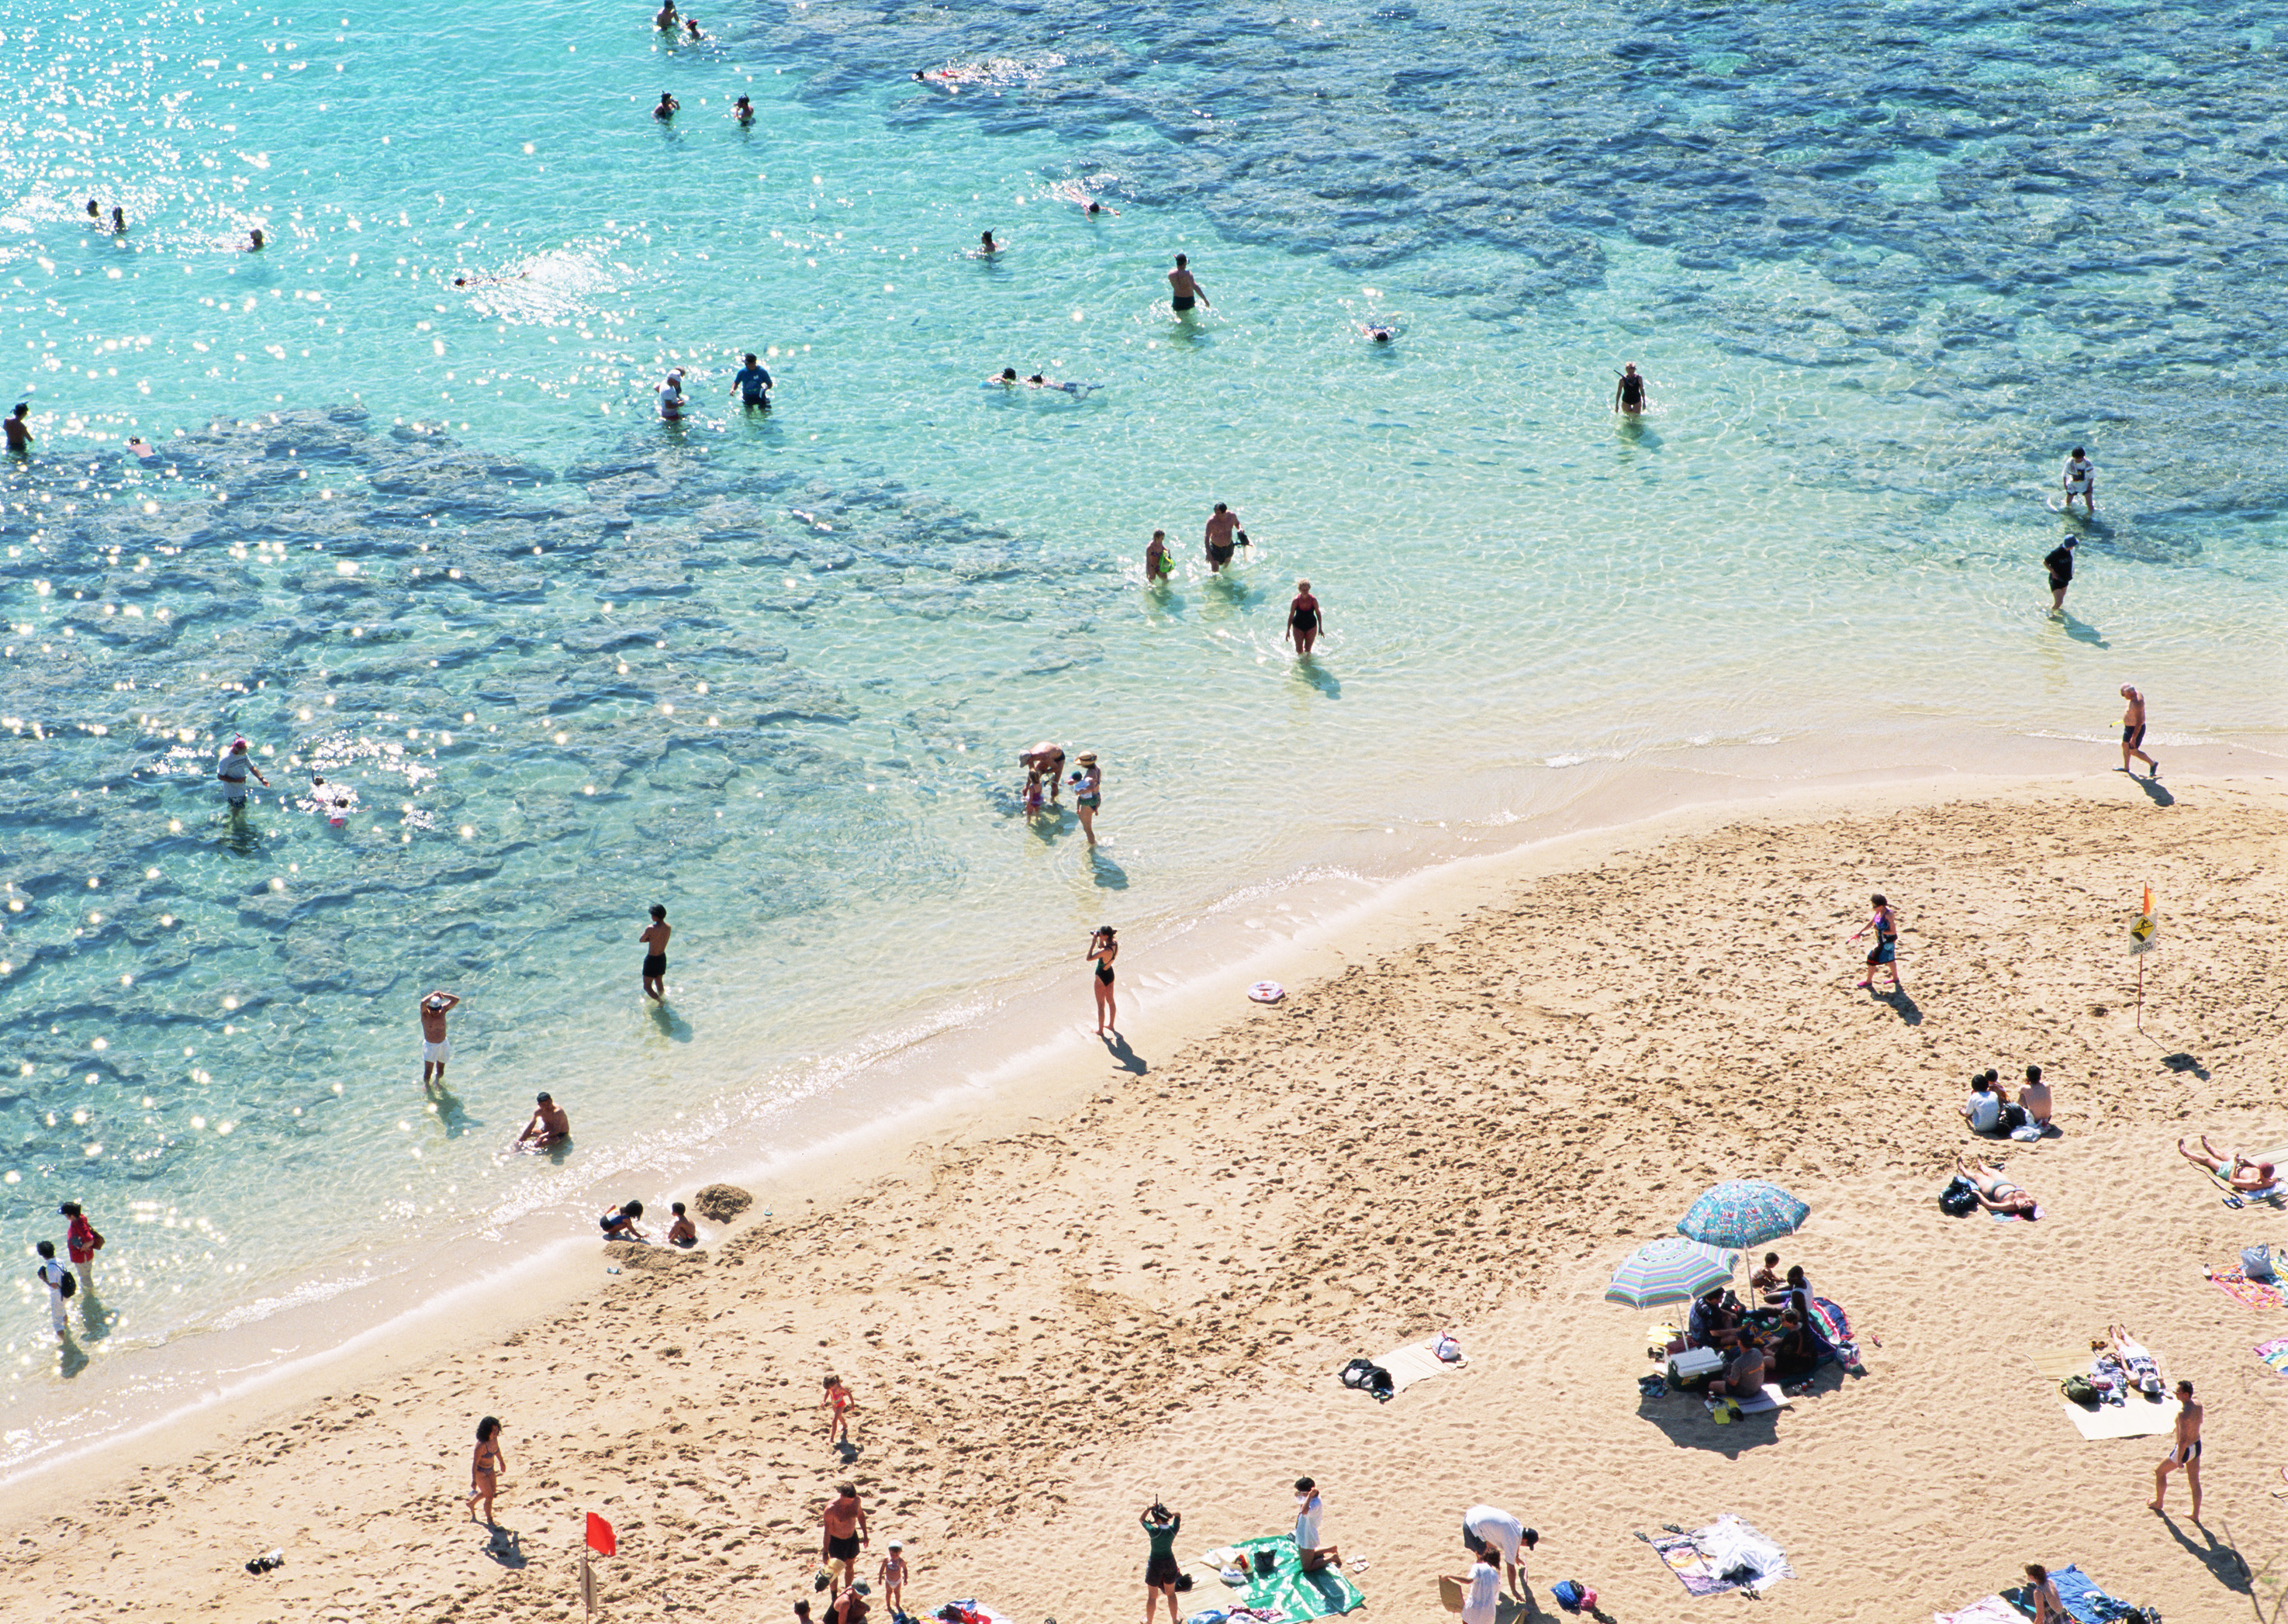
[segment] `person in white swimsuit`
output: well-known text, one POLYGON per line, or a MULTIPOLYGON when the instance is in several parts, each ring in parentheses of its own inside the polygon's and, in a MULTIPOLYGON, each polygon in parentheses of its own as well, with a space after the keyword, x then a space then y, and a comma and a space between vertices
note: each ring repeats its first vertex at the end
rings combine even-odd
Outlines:
POLYGON ((2088 515, 2093 518, 2095 474, 2093 463, 2089 460, 2083 448, 2076 447, 2064 465, 2062 479, 2065 509, 2070 511, 2077 495, 2083 499, 2088 515))

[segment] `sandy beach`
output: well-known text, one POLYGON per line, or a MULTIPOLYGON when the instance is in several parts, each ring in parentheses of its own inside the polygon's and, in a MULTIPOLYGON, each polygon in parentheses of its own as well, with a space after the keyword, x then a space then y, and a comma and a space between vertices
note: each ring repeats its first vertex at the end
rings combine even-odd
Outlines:
POLYGON ((593 1259, 564 1306, 549 1279, 473 1311, 435 1346, 372 1350, 11 1488, 0 1611, 20 1619, 511 1620, 575 1618, 582 1513, 611 1518, 620 1554, 598 1563, 601 1617, 783 1620, 812 1589, 820 1506, 843 1479, 862 1491, 874 1534, 860 1572, 904 1541, 912 1612, 974 1596, 1018 1623, 1132 1619, 1142 1599, 1140 1509, 1156 1495, 1183 1513, 1189 1612, 1230 1594, 1196 1558, 1211 1547, 1291 1526, 1291 1479, 1313 1475, 1370 1616, 1434 1620, 1464 1506, 1499 1503, 1540 1529, 1532 1612, 1553 1616, 1552 1581, 1583 1580, 1615 1620, 1729 1618, 1736 1597, 1691 1598, 1639 1535, 1736 1514, 1785 1548, 1795 1574, 1768 1590, 1768 1617, 1810 1620, 1917 1620, 2016 1583, 2023 1563, 2077 1564, 2112 1593, 2183 1620, 2244 1617, 2288 1558, 2288 1384, 2251 1350, 2288 1332, 2288 1309, 2248 1307, 2204 1279, 2253 1241, 2288 1242, 2280 1209, 2230 1207, 2172 1147, 2186 1133, 2251 1150, 2287 1144, 2279 860, 2288 798, 2271 779, 2143 783, 2099 773, 1977 801, 1870 791, 1850 809, 1743 810, 1569 843, 1558 861, 1460 878, 1380 920, 1340 969, 1182 1031, 1124 1021, 1123 1047, 1011 1085, 958 1127, 887 1145, 811 1188, 767 1190, 695 1256, 593 1259), (1768 1176, 1811 1203, 1807 1224, 1773 1248, 1848 1311, 1865 1359, 1779 1412, 1719 1427, 1693 1398, 1639 1398, 1648 1326, 1679 1312, 1607 1306, 1611 1269, 1720 1178, 1768 1176), (2083 1441, 2032 1357, 2125 1323, 2207 1403, 2204 1523, 2175 1483, 2167 1519, 2147 1510, 2159 1438, 2083 1441), (1956 1111, 1974 1072, 2035 1063, 2055 1086, 2060 1137, 1983 1147, 2041 1200, 2038 1224, 1945 1216, 1934 1200, 1969 1135, 1956 1111), (1450 1327, 1468 1361, 1381 1406, 1336 1383, 1342 1363, 1450 1327), (1903 996, 1870 996, 1847 938, 1879 890, 1902 907, 1903 996), (499 1540, 464 1508, 475 1421, 505 1422, 499 1540), (2126 930, 2149 883, 2164 921, 2137 1031, 2126 930), (855 1390, 854 1459, 830 1451, 819 1388, 831 1368, 855 1390), (257 1578, 242 1565, 275 1547, 286 1565, 257 1578))

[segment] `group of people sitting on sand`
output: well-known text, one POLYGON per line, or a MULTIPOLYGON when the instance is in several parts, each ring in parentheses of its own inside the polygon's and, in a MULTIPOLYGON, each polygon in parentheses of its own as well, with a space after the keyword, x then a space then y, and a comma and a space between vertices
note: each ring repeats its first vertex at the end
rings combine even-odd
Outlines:
POLYGON ((1966 1118, 1974 1132, 1986 1137, 2039 1138, 2050 1126, 2053 1106, 2051 1091, 2038 1066, 2030 1065, 2025 1068, 2025 1082, 2014 1103, 1999 1082, 1998 1070, 1990 1068, 1973 1078, 1973 1093, 1958 1110, 1966 1118))
POLYGON ((1778 1253, 1766 1253, 1762 1267, 1750 1277, 1751 1295, 1761 1301, 1751 1308, 1723 1287, 1712 1287, 1694 1303, 1684 1336, 1670 1346, 1672 1353, 1697 1348, 1714 1350, 1726 1357, 1724 1370, 1709 1382, 1710 1396, 1753 1397, 1768 1383, 1778 1383, 1791 1392, 1800 1390, 1821 1361, 1842 1356, 1823 1332, 1804 1269, 1797 1264, 1780 1275, 1778 1253))

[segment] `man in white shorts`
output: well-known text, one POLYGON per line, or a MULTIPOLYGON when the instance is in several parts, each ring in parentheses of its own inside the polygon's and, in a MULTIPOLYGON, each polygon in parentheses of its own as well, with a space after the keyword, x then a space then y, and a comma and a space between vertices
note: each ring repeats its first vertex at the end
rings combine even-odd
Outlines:
POLYGON ((457 995, 434 989, 421 999, 419 1008, 424 1040, 423 1053, 425 1089, 441 1086, 450 1054, 446 1016, 460 1001, 457 995))
POLYGON ((1498 1556, 1513 1594, 1522 1598, 1527 1580, 1522 1553, 1537 1545, 1537 1532, 1524 1526, 1520 1519, 1505 1510, 1488 1505, 1476 1505, 1465 1511, 1463 1518, 1464 1545, 1489 1562, 1498 1556))

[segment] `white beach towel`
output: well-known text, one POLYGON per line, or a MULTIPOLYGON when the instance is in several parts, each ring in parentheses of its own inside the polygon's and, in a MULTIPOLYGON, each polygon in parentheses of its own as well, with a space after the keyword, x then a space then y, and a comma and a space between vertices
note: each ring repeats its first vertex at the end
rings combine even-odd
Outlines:
POLYGON ((2015 1610, 1998 1595, 1990 1595, 1957 1612, 1933 1614, 1933 1624, 2026 1624, 2026 1615, 2015 1610))
POLYGON ((1792 1407, 1792 1401, 1780 1386, 1767 1382, 1756 1397, 1738 1401, 1738 1407, 1743 1414, 1757 1414, 1792 1407))
POLYGON ((1394 1350, 1373 1361, 1391 1374, 1394 1391, 1402 1392, 1415 1382, 1466 1367, 1466 1359, 1451 1363, 1439 1359, 1434 1351, 1439 1338, 1434 1336, 1394 1350))
POLYGON ((1794 1575, 1781 1547, 1732 1514, 1724 1514, 1712 1525, 1694 1531, 1690 1537, 1716 1574, 1724 1574, 1744 1564, 1758 1575, 1743 1588, 1760 1593, 1778 1580, 1794 1575))

